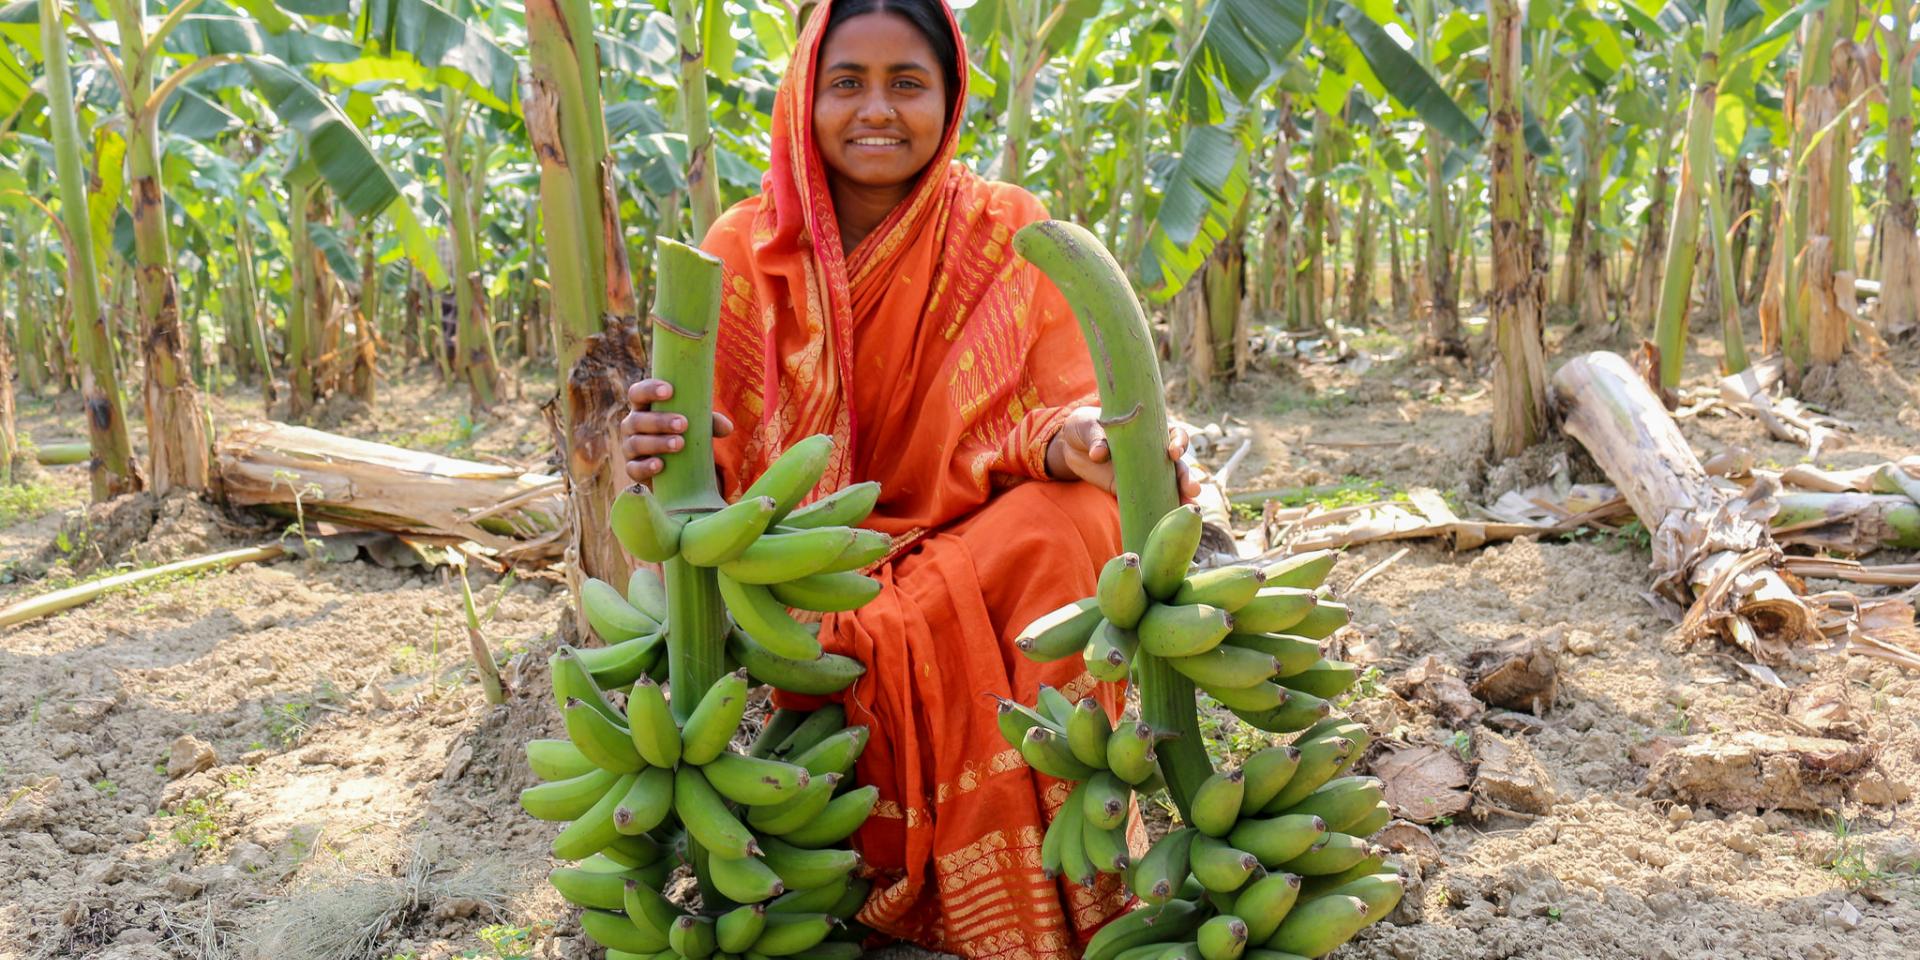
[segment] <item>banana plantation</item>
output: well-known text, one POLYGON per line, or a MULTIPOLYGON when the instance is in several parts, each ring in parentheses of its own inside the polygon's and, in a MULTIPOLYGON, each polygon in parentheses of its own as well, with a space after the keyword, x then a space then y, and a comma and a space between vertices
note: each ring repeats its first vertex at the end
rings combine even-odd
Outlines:
POLYGON ((1899 956, 1920 920, 1920 830, 1905 813, 1920 782, 1920 211, 1914 195, 1920 6, 1890 0, 19 0, 0 8, 0 715, 0 939, 28 957, 368 960, 444 958, 1279 960, 1294 958, 1899 956))

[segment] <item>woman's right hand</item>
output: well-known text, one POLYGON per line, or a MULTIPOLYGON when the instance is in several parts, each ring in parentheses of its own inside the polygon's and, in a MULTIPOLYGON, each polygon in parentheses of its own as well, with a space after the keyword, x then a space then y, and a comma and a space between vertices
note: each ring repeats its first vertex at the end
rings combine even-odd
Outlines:
MULTIPOLYGON (((651 378, 630 384, 627 394, 631 412, 619 423, 626 475, 634 482, 647 483, 665 468, 665 455, 683 449, 687 419, 679 414, 651 412, 652 404, 671 398, 674 388, 663 379, 651 378)), ((725 416, 716 410, 713 415, 713 437, 724 437, 731 433, 734 424, 725 416)))

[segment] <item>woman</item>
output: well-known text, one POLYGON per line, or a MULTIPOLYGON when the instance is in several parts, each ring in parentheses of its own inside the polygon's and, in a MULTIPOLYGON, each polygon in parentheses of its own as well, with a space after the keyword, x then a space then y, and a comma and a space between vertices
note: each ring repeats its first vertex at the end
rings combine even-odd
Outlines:
MULTIPOLYGON (((1090 890, 1044 877, 1037 856, 1043 829, 1068 787, 1031 771, 998 735, 991 694, 1032 703, 1042 682, 1119 712, 1119 688, 1092 682, 1076 658, 1043 665, 1025 660, 1010 642, 1035 617, 1092 592, 1099 564, 1118 551, 1119 531, 1090 358, 1072 314, 1053 285, 1009 249, 1014 231, 1045 216, 1037 200, 1016 187, 984 181, 953 161, 968 74, 953 15, 942 0, 835 0, 812 13, 775 101, 771 165, 760 196, 739 204, 717 220, 702 246, 726 263, 716 377, 715 452, 726 496, 733 500, 790 443, 819 432, 833 435, 837 452, 816 494, 868 479, 882 483, 881 501, 866 525, 894 537, 894 552, 874 571, 883 591, 860 611, 826 617, 821 636, 828 649, 860 659, 868 673, 843 695, 851 721, 873 729, 856 777, 881 789, 875 815, 855 838, 877 882, 859 920, 886 934, 969 957, 1073 957, 1076 944, 1125 908, 1125 891, 1109 876, 1090 890)), ((632 385, 623 433, 629 477, 643 483, 673 464, 685 421, 647 408, 670 395, 670 385, 649 379, 632 385)), ((1185 438, 1169 443, 1176 462, 1185 438)))

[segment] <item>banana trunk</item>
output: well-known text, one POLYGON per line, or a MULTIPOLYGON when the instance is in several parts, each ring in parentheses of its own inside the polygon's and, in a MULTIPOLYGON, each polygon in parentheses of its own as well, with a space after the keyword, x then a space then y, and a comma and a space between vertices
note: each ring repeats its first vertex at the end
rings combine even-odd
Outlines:
MULTIPOLYGON (((1027 226, 1015 236, 1015 250, 1050 277, 1074 309, 1091 350, 1102 404, 1102 420, 1112 448, 1124 551, 1139 553, 1155 523, 1180 504, 1173 471, 1166 458, 1167 419, 1162 399, 1164 395, 1153 342, 1144 314, 1119 264, 1089 231, 1068 222, 1048 221, 1027 226)), ((1143 720, 1160 733, 1174 736, 1158 747, 1160 767, 1177 806, 1185 817, 1192 794, 1212 773, 1198 728, 1193 684, 1162 659, 1140 651, 1134 662, 1143 720)))

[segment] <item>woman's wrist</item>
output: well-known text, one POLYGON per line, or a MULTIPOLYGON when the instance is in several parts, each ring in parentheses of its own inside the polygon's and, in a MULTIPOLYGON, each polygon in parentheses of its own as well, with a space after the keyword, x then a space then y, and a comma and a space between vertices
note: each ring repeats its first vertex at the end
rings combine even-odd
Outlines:
POLYGON ((1044 461, 1047 479, 1057 481, 1074 479, 1065 454, 1061 431, 1056 430, 1047 443, 1044 461))

